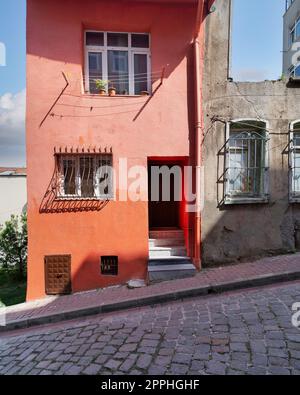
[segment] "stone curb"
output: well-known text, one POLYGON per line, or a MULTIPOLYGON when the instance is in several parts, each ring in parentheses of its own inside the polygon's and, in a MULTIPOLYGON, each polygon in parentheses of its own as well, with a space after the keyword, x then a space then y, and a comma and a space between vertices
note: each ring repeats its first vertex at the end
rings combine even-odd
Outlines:
POLYGON ((211 294, 217 294, 229 291, 267 285, 296 280, 300 279, 300 271, 289 271, 276 274, 269 274, 251 277, 247 279, 242 279, 230 282, 216 283, 215 284, 180 290, 175 292, 164 293, 152 296, 136 299, 131 299, 109 304, 53 314, 47 316, 35 317, 11 322, 4 326, 0 326, 0 333, 42 325, 91 316, 103 313, 115 312, 127 309, 160 304, 173 301, 200 296, 205 296, 211 294))

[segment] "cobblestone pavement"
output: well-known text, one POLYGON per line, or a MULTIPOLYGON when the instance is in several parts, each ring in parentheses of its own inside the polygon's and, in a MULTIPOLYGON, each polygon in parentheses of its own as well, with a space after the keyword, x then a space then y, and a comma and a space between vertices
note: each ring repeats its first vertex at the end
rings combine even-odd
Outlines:
MULTIPOLYGON (((219 284, 236 282, 256 278, 261 279, 270 276, 282 275, 284 273, 297 273, 300 269, 300 253, 281 256, 267 257, 254 262, 243 263, 203 270, 194 277, 165 282, 163 286, 159 283, 133 290, 125 286, 119 286, 62 296, 58 297, 54 296, 31 302, 9 307, 5 309, 5 318, 8 323, 23 320, 29 320, 34 318, 55 315, 60 313, 77 311, 83 309, 97 307, 109 304, 127 301, 134 301, 149 297, 159 296, 161 298, 166 294, 176 293, 178 290, 182 291, 196 289, 200 287, 215 286, 219 284)), ((0 312, 0 321, 1 319, 1 310, 0 312)))
POLYGON ((102 374, 198 374, 300 374, 300 330, 292 326, 291 320, 293 312, 291 307, 294 302, 300 302, 300 282, 286 284, 236 292, 170 303, 163 305, 130 310, 124 312, 104 315, 40 328, 30 329, 8 335, 2 334, 0 340, 0 374, 60 375, 67 374, 85 374, 89 375, 102 374))

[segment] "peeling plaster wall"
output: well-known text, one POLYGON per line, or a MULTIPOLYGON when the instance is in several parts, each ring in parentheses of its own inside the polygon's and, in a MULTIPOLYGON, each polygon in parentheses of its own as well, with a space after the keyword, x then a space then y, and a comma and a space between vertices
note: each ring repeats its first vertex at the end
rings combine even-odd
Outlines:
POLYGON ((205 169, 205 201, 202 216, 202 257, 204 265, 232 262, 262 256, 295 251, 299 246, 300 237, 296 230, 299 226, 300 216, 300 204, 289 204, 289 171, 287 146, 289 141, 289 123, 300 118, 300 85, 291 87, 284 81, 270 81, 255 83, 239 83, 228 81, 228 71, 230 47, 230 0, 215 0, 216 11, 207 16, 206 29, 206 44, 204 86, 204 127, 203 162, 205 169), (259 204, 227 206, 219 206, 220 199, 223 195, 223 184, 217 181, 224 171, 223 157, 217 154, 225 142, 225 125, 221 122, 212 122, 213 116, 224 120, 260 118, 269 122, 270 139, 269 144, 269 184, 270 200, 268 204, 259 204))

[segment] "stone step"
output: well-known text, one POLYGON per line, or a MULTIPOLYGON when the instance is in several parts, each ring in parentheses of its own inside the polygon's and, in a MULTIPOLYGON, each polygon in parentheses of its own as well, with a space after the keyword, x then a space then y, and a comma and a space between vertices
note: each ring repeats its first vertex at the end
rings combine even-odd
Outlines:
POLYGON ((176 257, 168 259, 160 259, 156 260, 151 258, 149 261, 148 273, 150 282, 156 282, 167 281, 184 278, 192 277, 196 275, 196 269, 189 258, 176 257))
POLYGON ((170 247, 154 247, 150 248, 149 255, 150 258, 155 258, 155 259, 171 257, 176 256, 187 257, 187 251, 185 246, 174 246, 170 247))
POLYGON ((152 239, 183 239, 184 241, 184 233, 183 231, 178 229, 171 230, 165 229, 167 230, 154 230, 150 231, 149 238, 152 239))
POLYGON ((148 262, 148 267, 150 268, 156 266, 154 267, 161 266, 165 266, 174 265, 172 266, 181 265, 194 265, 189 257, 179 256, 173 256, 171 257, 170 257, 150 258, 148 262))
POLYGON ((149 248, 158 247, 166 247, 181 246, 185 246, 185 242, 184 238, 173 238, 169 239, 167 238, 164 238, 160 239, 149 239, 149 248))

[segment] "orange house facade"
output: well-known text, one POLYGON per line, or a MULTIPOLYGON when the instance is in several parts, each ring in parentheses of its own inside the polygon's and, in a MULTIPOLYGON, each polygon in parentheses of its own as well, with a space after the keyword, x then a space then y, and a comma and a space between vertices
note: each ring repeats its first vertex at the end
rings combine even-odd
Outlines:
POLYGON ((201 0, 147 0, 89 0, 83 1, 27 0, 27 155, 28 177, 28 287, 27 300, 42 298, 46 295, 71 293, 126 283, 131 280, 139 280, 160 279, 160 275, 171 272, 174 278, 190 274, 201 268, 200 245, 200 209, 189 212, 185 198, 151 201, 151 169, 155 166, 184 168, 189 165, 193 170, 192 179, 187 180, 184 171, 178 189, 187 184, 199 194, 197 187, 198 170, 201 165, 202 108, 201 97, 202 78, 203 22, 211 4, 201 0), (138 168, 145 169, 146 179, 140 185, 136 194, 145 198, 130 198, 130 188, 134 188, 138 168))

